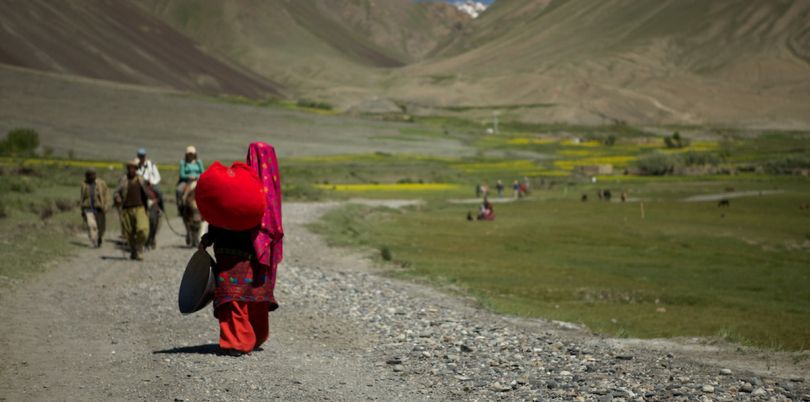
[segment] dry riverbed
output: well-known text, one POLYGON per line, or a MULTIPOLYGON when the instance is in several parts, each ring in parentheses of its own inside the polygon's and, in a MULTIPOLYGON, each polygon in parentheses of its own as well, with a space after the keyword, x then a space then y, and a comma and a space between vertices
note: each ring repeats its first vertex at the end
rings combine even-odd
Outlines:
POLYGON ((702 340, 650 341, 606 339, 567 324, 498 316, 477 308, 473 303, 415 284, 390 279, 359 251, 331 248, 304 227, 337 203, 285 204, 285 260, 279 270, 277 295, 282 307, 271 315, 271 338, 263 349, 241 359, 216 355, 217 326, 209 308, 190 316, 181 316, 176 307, 176 288, 191 250, 182 246, 183 241, 164 228, 158 250, 148 253, 143 263, 127 261, 112 245, 84 250, 76 258, 56 263, 48 272, 22 281, 3 279, 0 300, 0 400, 545 400, 810 400, 807 354, 769 353, 726 345, 708 345, 702 340))

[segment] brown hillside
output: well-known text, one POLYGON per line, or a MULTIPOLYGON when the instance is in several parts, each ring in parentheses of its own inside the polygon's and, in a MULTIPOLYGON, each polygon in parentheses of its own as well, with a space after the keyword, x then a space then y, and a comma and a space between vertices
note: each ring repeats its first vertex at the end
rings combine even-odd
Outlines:
POLYGON ((466 28, 466 34, 441 48, 432 60, 405 69, 410 79, 401 78, 389 93, 418 102, 450 105, 543 104, 542 108, 521 111, 523 119, 596 123, 620 120, 640 124, 684 123, 689 124, 714 123, 771 127, 810 127, 810 0, 791 1, 613 0, 600 1, 584 0, 498 0, 493 7, 466 28), (438 86, 434 77, 443 77, 438 86))
POLYGON ((347 99, 362 98, 379 90, 394 68, 422 59, 436 46, 455 31, 458 24, 469 22, 469 17, 449 5, 408 0, 312 0, 302 1, 280 0, 209 1, 195 0, 132 0, 138 5, 210 49, 298 91, 300 95, 331 99, 339 103, 347 99))
POLYGON ((156 86, 214 94, 222 93, 255 97, 280 94, 280 86, 267 79, 208 55, 193 42, 166 24, 124 1, 109 0, 57 1, 33 0, 11 0, 0 2, 0 62, 18 66, 120 82, 156 86))

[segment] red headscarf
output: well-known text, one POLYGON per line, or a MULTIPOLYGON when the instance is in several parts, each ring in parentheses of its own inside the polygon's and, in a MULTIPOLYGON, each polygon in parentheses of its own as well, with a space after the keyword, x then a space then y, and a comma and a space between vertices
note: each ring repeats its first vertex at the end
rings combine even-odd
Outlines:
POLYGON ((282 240, 283 236, 281 200, 281 190, 278 163, 275 151, 272 145, 261 142, 250 143, 246 163, 256 171, 263 186, 263 191, 266 201, 266 209, 260 227, 253 234, 253 242, 255 253, 259 263, 273 268, 273 282, 275 278, 275 268, 282 260, 282 240))

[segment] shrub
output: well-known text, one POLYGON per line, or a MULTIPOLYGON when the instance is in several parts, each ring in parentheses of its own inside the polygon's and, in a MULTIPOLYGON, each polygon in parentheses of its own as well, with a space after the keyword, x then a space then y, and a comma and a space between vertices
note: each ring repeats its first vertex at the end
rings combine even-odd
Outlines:
POLYGON ((810 169, 810 157, 802 155, 793 155, 774 160, 768 161, 764 167, 765 171, 772 174, 791 174, 800 169, 810 169))
POLYGON ((307 108, 327 110, 332 110, 333 106, 326 102, 303 99, 297 100, 297 106, 307 108))
POLYGON ((664 137, 664 141, 667 148, 681 148, 685 147, 689 145, 689 140, 681 137, 680 133, 676 132, 669 137, 664 137))
POLYGON ((55 200, 55 205, 57 209, 61 212, 66 212, 71 210, 77 207, 77 201, 70 200, 66 199, 60 199, 62 198, 55 200))
POLYGON ((392 258, 392 253, 389 247, 387 246, 382 246, 380 249, 382 259, 386 261, 391 261, 393 257, 392 258))
POLYGON ((709 165, 715 166, 719 164, 720 158, 716 154, 709 152, 693 152, 691 151, 684 154, 680 157, 682 163, 687 166, 694 166, 698 165, 702 166, 709 165))
POLYGON ((32 193, 33 191, 32 187, 28 184, 29 183, 18 181, 16 181, 12 183, 11 182, 10 189, 12 192, 25 193, 32 193))
POLYGON ((675 167, 675 158, 668 155, 656 152, 639 158, 636 162, 636 165, 639 170, 639 173, 643 175, 664 175, 672 173, 675 167))
POLYGON ((15 155, 30 156, 34 155, 36 149, 39 145, 39 136, 37 132, 31 129, 17 128, 8 132, 6 139, 0 141, 0 154, 15 155))

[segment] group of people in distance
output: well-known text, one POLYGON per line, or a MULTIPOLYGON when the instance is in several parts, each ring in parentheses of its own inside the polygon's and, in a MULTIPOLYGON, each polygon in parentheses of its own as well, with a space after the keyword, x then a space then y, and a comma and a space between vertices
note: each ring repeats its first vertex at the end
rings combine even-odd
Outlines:
MULTIPOLYGON (((122 235, 126 240, 130 250, 130 258, 134 260, 142 260, 144 247, 155 247, 156 221, 165 210, 163 193, 160 189, 161 176, 156 164, 147 158, 146 150, 142 148, 137 151, 137 157, 125 164, 126 171, 112 194, 112 204, 119 213, 122 235)), ((100 247, 103 242, 106 225, 106 213, 110 207, 110 196, 108 187, 104 180, 98 178, 95 169, 88 169, 85 173, 85 179, 81 185, 80 198, 82 215, 92 246, 100 247)), ((197 156, 195 146, 189 146, 186 150, 185 158, 180 161, 176 200, 179 214, 183 208, 183 195, 189 183, 198 179, 205 169, 203 163, 197 156)))
MULTIPOLYGON (((479 207, 478 215, 473 219, 472 213, 468 212, 467 220, 495 220, 495 215, 493 206, 489 199, 489 194, 490 190, 486 180, 482 183, 477 183, 475 188, 476 198, 482 198, 482 202, 479 207)), ((514 198, 521 198, 527 196, 529 192, 529 181, 528 177, 524 177, 522 181, 518 180, 514 180, 512 186, 514 198)), ((495 187, 498 198, 503 198, 505 187, 502 181, 498 179, 495 187)))
MULTIPOLYGON (((269 336, 268 314, 278 307, 274 294, 277 266, 282 259, 281 189, 277 158, 273 147, 265 142, 250 143, 246 162, 236 162, 227 168, 216 160, 207 170, 199 159, 193 146, 187 147, 185 158, 180 162, 179 181, 176 188, 178 200, 182 200, 187 184, 196 181, 196 202, 204 219, 209 222, 209 229, 200 242, 199 251, 212 246, 217 262, 212 267, 216 285, 213 298, 214 314, 219 322, 220 332, 219 346, 222 354, 236 356, 255 351, 269 336)), ((146 209, 152 206, 162 211, 163 196, 158 188, 161 178, 156 165, 146 158, 146 150, 140 149, 137 159, 126 163, 126 172, 113 194, 114 205, 120 212, 122 230, 131 251, 131 259, 141 260, 148 227, 146 209)), ((82 214, 93 246, 100 247, 104 234, 105 213, 110 206, 107 184, 90 168, 81 187, 82 214)), ((178 209, 182 211, 183 205, 178 202, 178 209)))
MULTIPOLYGON (((528 177, 524 177, 522 181, 517 179, 512 182, 513 198, 521 198, 529 194, 529 181, 528 177)), ((475 188, 476 198, 488 197, 490 190, 488 183, 485 181, 481 183, 477 183, 475 188)), ((498 198, 503 198, 505 189, 504 183, 500 179, 496 181, 495 187, 498 198)))

